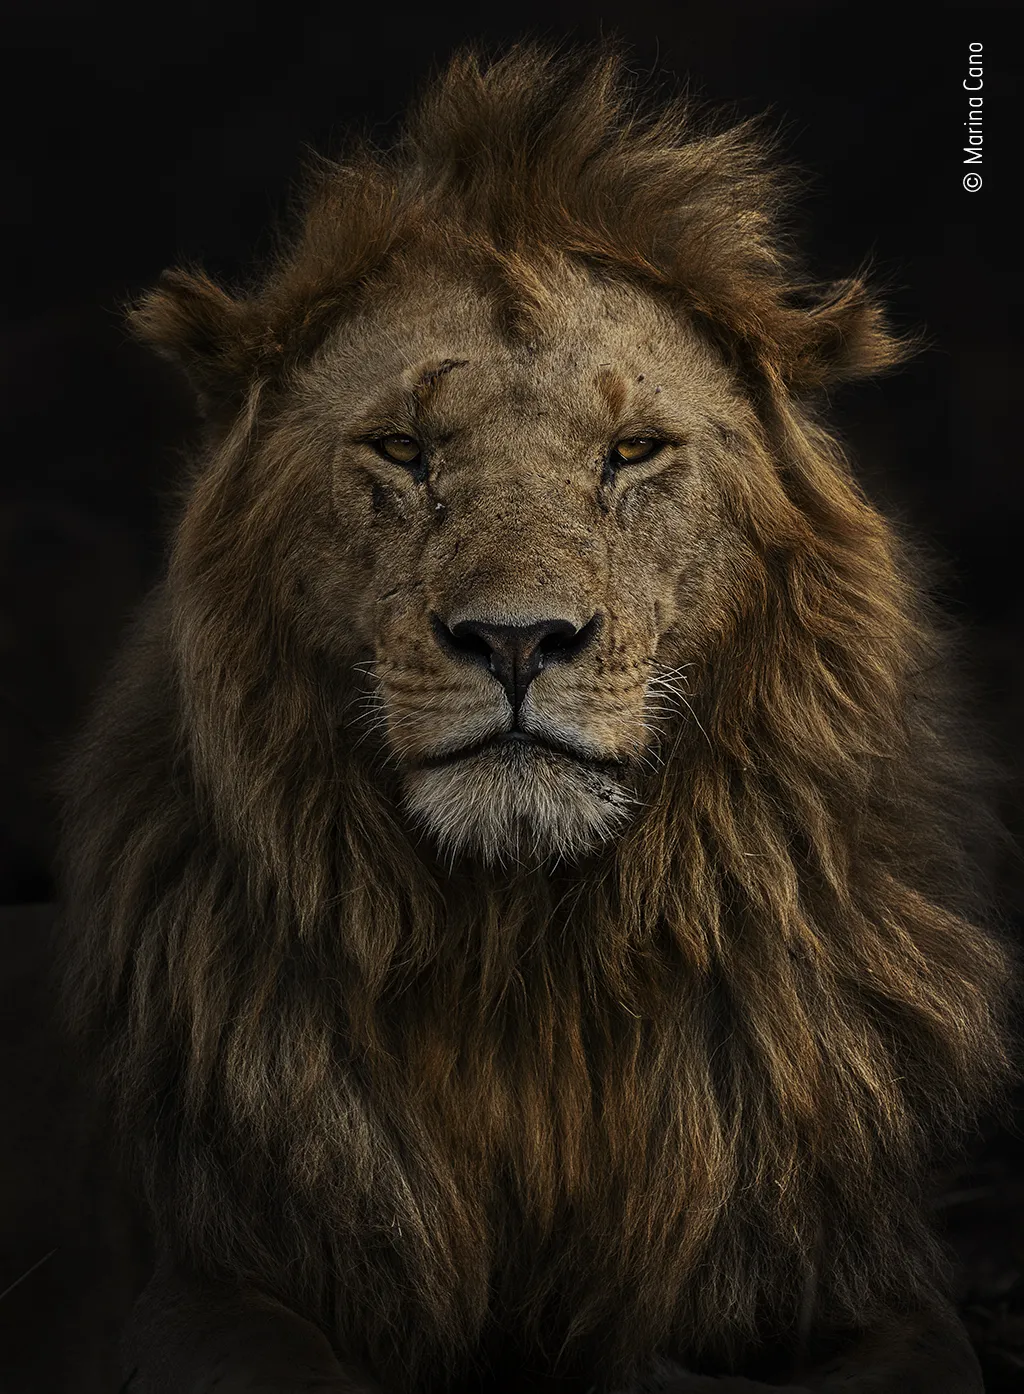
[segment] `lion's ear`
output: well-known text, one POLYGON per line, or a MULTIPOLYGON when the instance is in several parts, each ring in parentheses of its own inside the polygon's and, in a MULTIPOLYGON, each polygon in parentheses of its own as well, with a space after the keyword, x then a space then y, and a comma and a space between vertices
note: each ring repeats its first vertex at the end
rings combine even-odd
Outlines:
POLYGON ((883 312, 860 279, 836 283, 819 302, 798 312, 802 321, 797 336, 799 347, 787 374, 789 385, 795 391, 813 391, 871 375, 905 360, 915 350, 915 343, 895 336, 888 328, 883 312))
POLYGON ((247 309, 204 274, 174 269, 163 272, 156 287, 145 294, 129 311, 128 322, 133 333, 183 369, 205 410, 227 407, 240 398, 253 367, 253 337, 247 309))

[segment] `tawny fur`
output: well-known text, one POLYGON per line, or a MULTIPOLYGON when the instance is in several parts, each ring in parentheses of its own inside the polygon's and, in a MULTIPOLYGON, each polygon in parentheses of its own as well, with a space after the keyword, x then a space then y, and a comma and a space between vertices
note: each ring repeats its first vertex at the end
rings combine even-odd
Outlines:
MULTIPOLYGON (((67 779, 68 1006, 105 1084, 162 1237, 199 1266, 248 1278, 322 1324, 341 1349, 404 1390, 471 1361, 494 1319, 570 1367, 626 1378, 657 1352, 734 1368, 761 1342, 794 1340, 811 1289, 817 1324, 839 1332, 930 1301, 943 1279, 918 1194, 925 1165, 1005 1075, 1006 954, 983 924, 974 868, 978 784, 946 690, 947 655, 913 560, 862 494, 807 399, 818 388, 895 363, 901 353, 860 282, 818 292, 782 252, 775 221, 787 188, 755 130, 703 133, 680 108, 646 118, 624 94, 611 59, 576 67, 521 49, 489 68, 462 57, 430 92, 395 151, 320 168, 297 234, 259 285, 233 298, 197 274, 174 273, 134 311, 138 331, 183 362, 208 410, 208 438, 188 490, 169 568, 110 683, 67 779), (413 281, 469 277, 505 341, 529 356, 560 312, 560 286, 586 275, 685 320, 734 387, 714 507, 730 528, 712 567, 700 641, 686 648, 666 629, 654 654, 679 700, 642 729, 652 761, 637 777, 634 806, 587 850, 556 864, 521 847, 505 866, 434 846, 404 806, 387 728, 363 740, 355 703, 376 691, 355 666, 332 663, 333 632, 355 622, 295 576, 331 529, 316 430, 300 422, 294 395, 329 363, 331 336, 413 281)), ((458 391, 459 368, 445 366, 436 394, 458 391)), ((623 394, 601 380, 610 413, 623 394)), ((649 666, 636 690, 650 710, 649 666)))

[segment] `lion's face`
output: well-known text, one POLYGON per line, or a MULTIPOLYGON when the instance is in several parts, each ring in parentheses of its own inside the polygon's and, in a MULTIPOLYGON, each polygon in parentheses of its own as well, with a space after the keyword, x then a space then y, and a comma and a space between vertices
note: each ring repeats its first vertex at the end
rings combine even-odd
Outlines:
POLYGON ((354 743, 374 721, 400 771, 407 809, 448 851, 500 858, 577 856, 617 833, 657 772, 659 746, 676 704, 684 711, 687 673, 710 627, 719 622, 720 592, 736 540, 725 522, 716 476, 722 462, 724 422, 737 416, 728 373, 693 332, 642 292, 579 277, 552 296, 532 338, 516 342, 498 332, 488 298, 455 284, 383 296, 306 370, 303 393, 333 439, 334 547, 305 566, 324 613, 334 616, 350 658, 371 654, 369 713, 349 717, 354 743))

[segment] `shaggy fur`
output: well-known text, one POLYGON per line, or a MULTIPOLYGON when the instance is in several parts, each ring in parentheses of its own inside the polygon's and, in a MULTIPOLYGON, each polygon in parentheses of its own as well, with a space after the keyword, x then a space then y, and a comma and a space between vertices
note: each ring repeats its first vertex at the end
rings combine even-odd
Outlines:
MULTIPOLYGON (((173 1250, 204 1269, 246 1277, 317 1322, 396 1390, 458 1374, 502 1331, 521 1349, 599 1379, 627 1378, 658 1353, 712 1370, 740 1368, 768 1344, 794 1350, 807 1325, 835 1337, 891 1312, 927 1305, 942 1286, 917 1190, 933 1151, 990 1095, 1006 1066, 1001 1022, 1008 964, 975 898, 976 771, 962 751, 945 686, 947 657, 912 560, 853 483, 836 444, 811 413, 808 393, 892 363, 901 355, 859 281, 819 291, 782 252, 775 212, 786 192, 770 154, 746 127, 708 135, 678 107, 652 117, 637 112, 606 58, 576 66, 521 49, 484 70, 472 56, 454 61, 390 155, 363 151, 318 172, 295 237, 259 285, 235 298, 195 273, 172 273, 134 312, 134 327, 190 373, 209 419, 164 582, 140 621, 67 778, 68 1005, 105 1085, 158 1229, 173 1250), (387 559, 457 534, 460 498, 451 472, 415 480, 376 459, 331 484, 330 419, 323 394, 358 368, 363 345, 439 323, 436 365, 416 381, 432 412, 470 411, 484 328, 442 353, 448 314, 487 329, 528 383, 556 353, 567 304, 690 362, 697 463, 678 476, 649 476, 544 521, 551 547, 571 546, 580 626, 599 605, 610 647, 594 647, 593 746, 632 763, 612 819, 574 816, 588 790, 549 788, 550 819, 508 767, 457 778, 427 796, 409 768, 398 660, 435 750, 458 701, 492 700, 485 673, 470 696, 447 696, 416 590, 377 582, 387 559), (637 592, 586 590, 588 538, 628 535, 630 564, 670 576, 639 626, 637 592), (475 845, 459 811, 486 779, 495 823, 475 845), (676 534, 682 489, 708 529, 676 534), (534 818, 546 833, 535 848, 512 827, 534 818), (356 713, 365 697, 383 719, 369 732, 356 713)), ((508 552, 521 570, 545 492, 458 535, 468 551, 483 528, 488 566, 508 552)), ((537 681, 537 704, 569 701, 570 671, 537 681)), ((597 384, 612 415, 643 378, 597 384)))

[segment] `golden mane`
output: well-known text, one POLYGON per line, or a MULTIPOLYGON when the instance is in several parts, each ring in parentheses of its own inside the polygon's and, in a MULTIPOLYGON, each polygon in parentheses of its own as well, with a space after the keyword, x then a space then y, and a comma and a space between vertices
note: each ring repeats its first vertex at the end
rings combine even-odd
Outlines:
POLYGON ((779 209, 792 197, 795 181, 775 160, 772 144, 754 121, 719 130, 699 122, 684 101, 650 113, 630 95, 614 52, 559 57, 531 47, 518 47, 486 68, 472 51, 455 58, 412 115, 392 152, 357 146, 342 165, 322 159, 312 163, 296 232, 252 293, 233 300, 200 273, 171 272, 133 311, 136 332, 184 360, 202 391, 233 395, 254 381, 274 382, 290 361, 308 354, 339 317, 352 312, 382 266, 406 254, 432 264, 455 257, 464 270, 477 258, 498 289, 504 282, 516 307, 542 291, 535 260, 567 254, 677 297, 706 328, 797 391, 876 372, 904 356, 857 279, 821 287, 803 275, 777 227, 779 209))
POLYGON ((460 57, 423 104, 394 153, 323 168, 296 238, 258 288, 234 300, 198 276, 170 278, 135 311, 136 329, 186 362, 212 410, 210 445, 185 506, 166 583, 154 597, 67 776, 68 1007, 97 1060, 162 1234, 197 1263, 250 1277, 335 1331, 403 1387, 473 1350, 493 1300, 543 1342, 549 1325, 623 1371, 671 1337, 682 1297, 691 1346, 728 1353, 796 1323, 809 1293, 836 1328, 928 1298, 939 1270, 916 1197, 925 1163, 1004 1077, 1007 956, 985 923, 975 872, 979 782, 946 689, 947 649, 911 556, 857 489, 838 449, 800 394, 894 361, 900 352, 858 282, 818 295, 780 251, 773 219, 783 185, 750 129, 695 134, 683 110, 646 118, 624 100, 611 59, 576 67, 521 49, 488 68, 460 57), (334 724, 316 654, 303 640, 280 564, 301 481, 256 434, 263 412, 285 410, 288 370, 372 290, 382 265, 455 256, 482 269, 521 325, 539 256, 573 256, 674 297, 742 368, 758 414, 744 447, 762 466, 731 502, 753 576, 693 695, 695 722, 678 723, 654 797, 617 844, 573 868, 442 869, 397 814, 387 779, 334 724), (507 1193, 488 1190, 489 1161, 507 1158, 507 1193), (432 1100, 431 1124, 415 1123, 408 1098, 432 1100))

